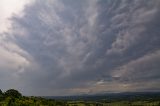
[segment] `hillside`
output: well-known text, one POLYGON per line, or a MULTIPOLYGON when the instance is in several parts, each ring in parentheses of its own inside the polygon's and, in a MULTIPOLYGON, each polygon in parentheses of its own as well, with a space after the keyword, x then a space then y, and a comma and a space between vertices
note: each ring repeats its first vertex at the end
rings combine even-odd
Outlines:
POLYGON ((12 89, 11 89, 4 92, 3 93, 0 89, 0 106, 160 106, 160 93, 153 92, 155 93, 147 92, 123 93, 119 93, 113 94, 115 93, 106 94, 88 95, 75 96, 51 97, 35 97, 31 96, 31 97, 22 96, 22 95, 19 91, 12 89))

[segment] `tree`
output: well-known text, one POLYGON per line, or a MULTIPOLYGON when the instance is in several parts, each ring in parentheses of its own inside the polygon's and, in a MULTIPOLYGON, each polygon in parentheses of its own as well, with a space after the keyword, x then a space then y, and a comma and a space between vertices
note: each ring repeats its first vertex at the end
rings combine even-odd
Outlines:
POLYGON ((0 90, 0 95, 3 95, 3 93, 1 89, 0 90))
POLYGON ((18 98, 22 96, 22 95, 19 91, 12 89, 7 90, 4 94, 5 96, 6 97, 11 97, 18 98))
POLYGON ((3 93, 1 89, 0 90, 0 101, 3 100, 3 93))

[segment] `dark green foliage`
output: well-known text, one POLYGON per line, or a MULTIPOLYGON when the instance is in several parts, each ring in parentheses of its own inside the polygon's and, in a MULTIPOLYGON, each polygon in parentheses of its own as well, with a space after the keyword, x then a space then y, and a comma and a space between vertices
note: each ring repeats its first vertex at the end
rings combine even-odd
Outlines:
POLYGON ((3 95, 3 93, 1 89, 0 90, 0 95, 3 95))
POLYGON ((4 98, 2 90, 0 88, 0 100, 1 102, 4 98))
POLYGON ((12 89, 8 90, 4 93, 5 97, 9 97, 18 98, 22 96, 20 92, 16 90, 12 89))

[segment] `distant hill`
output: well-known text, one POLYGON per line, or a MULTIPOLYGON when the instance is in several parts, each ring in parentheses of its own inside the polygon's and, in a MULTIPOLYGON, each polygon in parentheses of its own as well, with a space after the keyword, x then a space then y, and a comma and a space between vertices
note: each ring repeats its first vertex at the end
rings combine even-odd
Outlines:
POLYGON ((110 101, 114 100, 118 101, 116 100, 142 100, 157 99, 155 98, 159 99, 160 97, 160 92, 124 92, 122 93, 107 93, 101 94, 87 95, 89 94, 71 96, 44 96, 44 98, 54 99, 61 100, 87 100, 85 101, 94 100, 112 100, 110 101))

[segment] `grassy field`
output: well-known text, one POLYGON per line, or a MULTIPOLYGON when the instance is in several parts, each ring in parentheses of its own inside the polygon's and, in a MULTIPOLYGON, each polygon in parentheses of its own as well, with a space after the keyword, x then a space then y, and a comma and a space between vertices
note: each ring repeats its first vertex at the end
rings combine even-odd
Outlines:
POLYGON ((160 106, 160 100, 152 101, 116 101, 110 102, 106 100, 107 101, 98 101, 100 102, 94 101, 68 101, 64 100, 66 101, 60 100, 52 100, 36 97, 26 97, 16 98, 6 97, 8 98, 4 98, 4 100, 1 100, 0 105, 1 106, 160 106))
POLYGON ((136 101, 132 102, 126 101, 121 101, 117 102, 119 101, 115 102, 106 103, 102 102, 92 102, 94 101, 90 102, 81 102, 74 101, 66 103, 69 105, 67 106, 160 106, 160 101, 149 101, 151 102, 145 101, 136 101))

